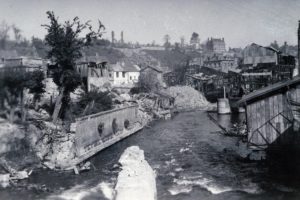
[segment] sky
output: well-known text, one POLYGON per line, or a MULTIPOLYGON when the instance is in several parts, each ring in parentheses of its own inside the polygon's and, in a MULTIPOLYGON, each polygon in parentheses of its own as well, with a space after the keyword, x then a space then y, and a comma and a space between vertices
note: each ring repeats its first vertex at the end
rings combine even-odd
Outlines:
POLYGON ((202 42, 211 37, 225 38, 226 47, 243 47, 254 42, 263 45, 268 45, 275 40, 281 45, 285 41, 292 45, 297 45, 297 36, 298 20, 300 20, 300 0, 0 0, 0 22, 3 20, 10 24, 15 24, 22 30, 22 34, 29 39, 32 36, 43 38, 46 32, 41 24, 49 23, 45 12, 49 10, 54 11, 61 21, 72 19, 77 16, 83 21, 91 20, 95 25, 99 18, 106 27, 106 32, 104 38, 110 39, 112 30, 114 30, 117 39, 120 39, 120 32, 124 30, 124 40, 128 42, 152 43, 154 41, 159 44, 163 43, 163 36, 167 34, 170 35, 172 43, 180 41, 180 37, 184 36, 186 41, 189 41, 192 33, 197 32, 202 42))

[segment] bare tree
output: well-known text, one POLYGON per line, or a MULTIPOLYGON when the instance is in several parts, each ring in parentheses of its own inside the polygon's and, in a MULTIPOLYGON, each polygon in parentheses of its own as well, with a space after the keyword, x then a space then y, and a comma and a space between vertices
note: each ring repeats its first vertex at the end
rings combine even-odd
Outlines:
POLYGON ((171 46, 170 41, 171 38, 170 37, 168 34, 166 34, 163 39, 164 39, 165 43, 164 44, 165 49, 168 50, 170 47, 171 46))
POLYGON ((171 38, 170 37, 168 34, 166 34, 163 39, 164 39, 165 44, 166 43, 169 43, 171 38))
POLYGON ((185 40, 184 36, 181 36, 180 39, 180 46, 183 47, 184 47, 185 40))
POLYGON ((12 27, 14 35, 14 37, 17 43, 18 42, 19 43, 20 42, 22 37, 21 32, 22 32, 21 29, 20 29, 14 24, 10 27, 12 27))
POLYGON ((6 47, 7 40, 9 39, 9 33, 8 35, 10 28, 10 27, 7 23, 7 22, 3 20, 0 25, 0 48, 5 49, 6 47))

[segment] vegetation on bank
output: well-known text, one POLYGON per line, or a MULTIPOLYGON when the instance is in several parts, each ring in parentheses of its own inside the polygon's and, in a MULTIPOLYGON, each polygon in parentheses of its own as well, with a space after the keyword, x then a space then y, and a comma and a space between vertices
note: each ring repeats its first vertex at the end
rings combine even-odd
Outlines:
POLYGON ((0 83, 0 106, 2 111, 1 116, 7 118, 11 123, 15 122, 15 115, 19 115, 23 123, 25 120, 25 107, 29 106, 24 101, 25 95, 25 91, 33 95, 33 101, 31 105, 34 106, 40 99, 45 90, 45 86, 43 82, 45 77, 43 72, 41 71, 28 72, 22 71, 18 71, 12 72, 8 71, 1 74, 0 83))

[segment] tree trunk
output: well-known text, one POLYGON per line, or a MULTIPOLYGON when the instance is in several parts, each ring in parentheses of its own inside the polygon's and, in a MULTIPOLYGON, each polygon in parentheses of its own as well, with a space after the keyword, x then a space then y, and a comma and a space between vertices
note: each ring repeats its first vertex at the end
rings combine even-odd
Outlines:
POLYGON ((58 119, 59 115, 62 105, 62 101, 64 94, 64 88, 63 86, 60 90, 60 92, 56 99, 56 101, 54 111, 52 115, 53 124, 54 123, 56 123, 57 119, 58 119))
POLYGON ((15 114, 14 116, 15 112, 15 107, 11 106, 10 110, 9 111, 9 122, 11 123, 15 122, 14 121, 15 114))
POLYGON ((21 95, 21 122, 24 123, 26 119, 26 113, 24 99, 24 90, 22 90, 21 95))

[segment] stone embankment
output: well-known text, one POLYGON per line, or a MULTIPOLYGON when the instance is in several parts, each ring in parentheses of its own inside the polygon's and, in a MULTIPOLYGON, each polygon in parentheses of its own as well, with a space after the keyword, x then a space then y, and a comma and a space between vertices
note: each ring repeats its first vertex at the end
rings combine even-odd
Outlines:
MULTIPOLYGON (((53 124, 50 119, 50 115, 45 110, 41 109, 39 111, 29 110, 28 115, 29 120, 26 126, 11 124, 5 120, 1 120, 0 133, 0 142, 1 146, 0 151, 0 157, 8 161, 9 165, 18 170, 22 170, 29 167, 35 166, 39 167, 44 166, 53 169, 60 169, 69 162, 76 157, 76 151, 74 146, 75 134, 68 126, 61 124, 53 124)), ((213 108, 213 105, 206 101, 205 97, 197 91, 192 88, 185 86, 178 86, 174 87, 170 87, 164 92, 175 98, 175 108, 179 110, 200 109, 205 109, 205 110, 213 108)), ((158 111, 152 107, 157 99, 155 95, 145 93, 131 96, 127 94, 118 95, 118 99, 121 99, 120 104, 114 106, 119 106, 133 104, 139 104, 138 117, 141 124, 146 125, 154 119, 157 115, 157 113, 167 111, 168 109, 158 107, 158 111)))

